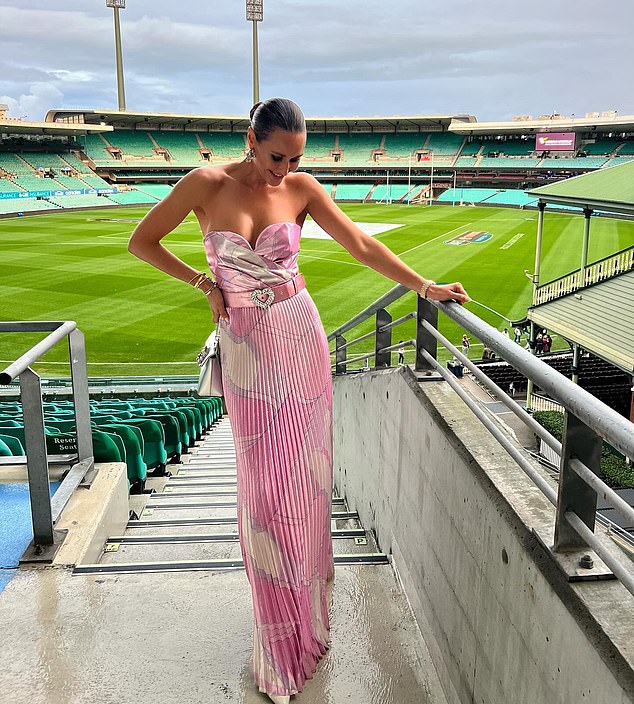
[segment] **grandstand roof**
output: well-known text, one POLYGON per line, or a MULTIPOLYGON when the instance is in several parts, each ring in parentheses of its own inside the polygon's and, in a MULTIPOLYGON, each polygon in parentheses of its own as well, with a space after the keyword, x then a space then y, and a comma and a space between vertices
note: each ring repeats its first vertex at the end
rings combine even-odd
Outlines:
POLYGON ((34 122, 29 122, 11 119, 0 120, 0 134, 27 134, 50 135, 66 136, 73 135, 83 135, 89 133, 108 132, 113 130, 111 126, 96 124, 68 123, 34 122))
POLYGON ((630 374, 634 374, 634 272, 630 271, 615 277, 571 293, 562 297, 529 309, 528 317, 539 325, 559 334, 630 374))
POLYGON ((605 118, 570 118, 504 121, 500 122, 468 122, 457 120, 449 125, 450 131, 466 135, 533 134, 540 132, 596 132, 600 133, 623 132, 634 132, 634 115, 605 118))
MULTIPOLYGON (((46 117, 47 123, 54 123, 79 120, 85 124, 107 124, 116 127, 136 128, 142 127, 196 129, 208 131, 220 130, 245 132, 249 124, 249 119, 243 116, 201 115, 86 110, 50 110, 46 117)), ((315 132, 421 131, 445 129, 451 124, 458 124, 462 121, 474 122, 476 118, 470 115, 461 115, 375 116, 306 117, 308 131, 315 132)))
POLYGON ((620 165, 609 167, 536 188, 527 192, 530 196, 534 196, 546 203, 590 208, 601 211, 634 214, 634 160, 620 165))

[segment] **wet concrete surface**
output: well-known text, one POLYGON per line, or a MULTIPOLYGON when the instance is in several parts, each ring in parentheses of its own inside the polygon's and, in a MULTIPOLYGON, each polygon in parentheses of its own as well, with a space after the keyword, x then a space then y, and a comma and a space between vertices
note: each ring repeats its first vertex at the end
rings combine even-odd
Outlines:
MULTIPOLYGON (((160 704, 258 704, 269 701, 254 685, 251 671, 252 609, 249 585, 244 571, 93 576, 73 575, 66 569, 22 570, 0 596, 0 621, 3 631, 0 646, 0 700, 5 704, 131 704, 150 702, 160 704)), ((337 565, 331 621, 332 646, 303 692, 290 699, 298 704, 446 704, 430 657, 391 565, 337 565)))

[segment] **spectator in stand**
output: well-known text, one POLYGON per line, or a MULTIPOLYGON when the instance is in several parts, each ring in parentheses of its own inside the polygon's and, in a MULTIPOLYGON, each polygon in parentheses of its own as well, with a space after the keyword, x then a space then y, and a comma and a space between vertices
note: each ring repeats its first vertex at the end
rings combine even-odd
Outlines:
POLYGON ((549 335, 547 331, 543 336, 543 350, 544 354, 548 354, 551 350, 552 344, 552 339, 550 335, 549 335))
POLYGON ((514 397, 515 395, 515 386, 513 381, 511 381, 509 385, 509 387, 508 392, 511 397, 514 397))
POLYGON ((521 342, 521 336, 522 332, 520 328, 516 327, 514 330, 514 342, 520 344, 521 342))
POLYGON ((462 353, 466 356, 468 356, 470 347, 470 341, 469 337, 465 334, 463 334, 462 339, 462 353))
POLYGON ((537 334, 536 341, 536 354, 539 355, 543 354, 543 348, 544 344, 543 339, 543 335, 541 332, 537 334))
POLYGON ((504 328, 503 331, 503 335, 507 338, 509 338, 508 328, 504 328))

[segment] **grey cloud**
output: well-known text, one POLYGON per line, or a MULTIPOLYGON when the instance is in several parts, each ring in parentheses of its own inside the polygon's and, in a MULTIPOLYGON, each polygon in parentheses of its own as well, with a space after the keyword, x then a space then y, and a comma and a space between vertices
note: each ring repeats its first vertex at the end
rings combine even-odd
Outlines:
MULTIPOLYGON (((378 0, 319 0, 265 0, 265 21, 260 27, 261 63, 261 93, 295 95, 310 114, 437 112, 471 111, 481 119, 499 119, 511 114, 544 112, 556 105, 564 113, 616 107, 620 112, 634 112, 634 99, 626 89, 625 71, 634 58, 628 32, 634 18, 634 6, 615 0, 604 0, 599 13, 591 0, 533 0, 530 7, 496 0, 451 0, 423 5, 419 0, 396 0, 387 6, 378 0)), ((216 2, 189 0, 176 5, 166 0, 130 0, 122 16, 128 106, 141 110, 246 113, 250 104, 250 28, 244 17, 244 2, 216 2)), ((111 12, 100 1, 66 0, 64 9, 51 9, 50 0, 0 0, 0 41, 4 48, 1 70, 0 91, 24 105, 41 105, 18 97, 32 95, 31 85, 49 82, 67 106, 108 107, 116 102, 111 12)))

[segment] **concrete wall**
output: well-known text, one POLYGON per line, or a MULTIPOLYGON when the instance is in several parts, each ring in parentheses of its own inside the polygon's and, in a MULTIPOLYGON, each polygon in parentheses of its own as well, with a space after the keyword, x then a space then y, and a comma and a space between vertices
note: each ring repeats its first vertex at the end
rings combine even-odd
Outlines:
POLYGON ((334 378, 334 482, 353 510, 358 510, 364 526, 375 531, 381 550, 391 554, 440 677, 449 704, 545 704, 583 702, 622 704, 634 702, 634 598, 616 581, 569 583, 532 531, 552 534, 554 509, 443 381, 418 382, 408 367, 334 378))

